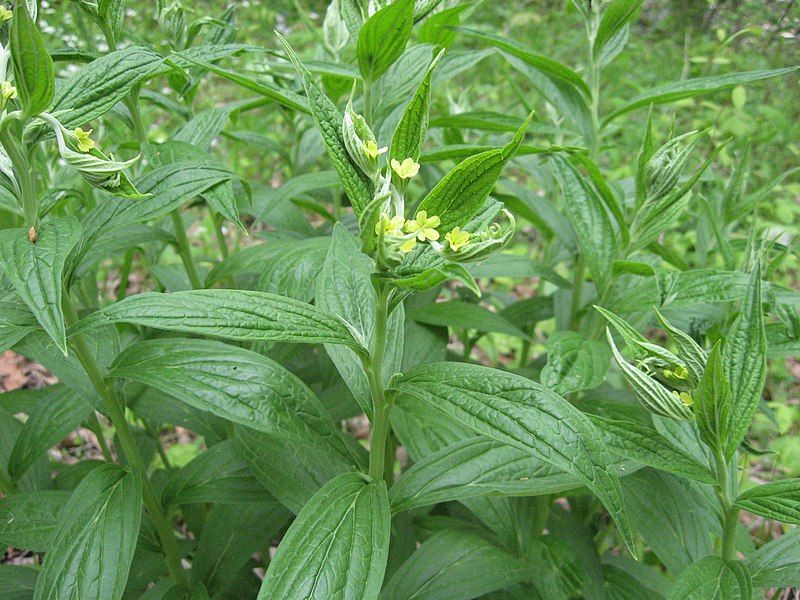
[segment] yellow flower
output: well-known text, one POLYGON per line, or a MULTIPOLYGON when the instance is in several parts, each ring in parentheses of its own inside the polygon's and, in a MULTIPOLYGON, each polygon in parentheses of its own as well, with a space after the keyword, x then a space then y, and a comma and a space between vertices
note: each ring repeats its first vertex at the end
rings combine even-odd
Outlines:
POLYGON ((378 148, 378 147, 375 141, 370 140, 364 143, 362 147, 364 154, 368 157, 372 159, 376 159, 380 155, 384 154, 388 151, 388 147, 384 147, 378 148))
POLYGON ((408 179, 418 174, 420 168, 419 164, 409 157, 400 162, 396 159, 391 159, 391 166, 395 173, 402 179, 408 179))
POLYGON ((459 227, 455 227, 453 230, 445 235, 445 239, 449 244, 450 248, 454 251, 458 251, 462 247, 468 243, 470 236, 470 232, 462 231, 459 227))
POLYGON ((415 246, 417 242, 416 238, 412 238, 404 242, 400 247, 400 251, 403 253, 407 253, 411 251, 415 246))
POLYGON ((409 220, 405 226, 406 233, 416 233, 418 241, 430 240, 434 241, 439 239, 439 233, 435 228, 439 226, 441 222, 439 216, 428 216, 426 211, 419 211, 414 220, 409 220))
POLYGON ((693 406, 693 399, 690 393, 686 392, 679 392, 673 391, 672 393, 681 401, 687 406, 693 406))
POLYGON ((400 233, 405 222, 403 215, 396 215, 390 218, 388 215, 383 214, 378 222, 375 226, 375 232, 377 236, 382 233, 389 235, 400 233))
POLYGON ((90 137, 93 130, 84 131, 79 127, 75 128, 73 132, 78 141, 78 147, 81 152, 87 153, 96 147, 94 141, 90 137))
POLYGON ((13 15, 13 11, 3 6, 0 6, 0 22, 4 22, 9 20, 11 19, 13 15))
POLYGON ((0 85, 0 96, 2 96, 2 100, 7 102, 10 99, 17 98, 17 88, 7 81, 3 81, 0 85))

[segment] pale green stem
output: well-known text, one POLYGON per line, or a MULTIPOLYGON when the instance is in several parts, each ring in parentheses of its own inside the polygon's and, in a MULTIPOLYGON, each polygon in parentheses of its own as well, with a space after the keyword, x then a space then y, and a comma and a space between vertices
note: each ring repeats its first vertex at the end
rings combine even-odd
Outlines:
POLYGON ((373 404, 372 432, 370 442, 369 476, 376 481, 384 478, 386 458, 387 441, 390 430, 389 416, 391 408, 391 403, 387 401, 383 378, 383 365, 385 353, 388 317, 389 288, 381 287, 377 292, 373 345, 369 360, 366 366, 373 404))

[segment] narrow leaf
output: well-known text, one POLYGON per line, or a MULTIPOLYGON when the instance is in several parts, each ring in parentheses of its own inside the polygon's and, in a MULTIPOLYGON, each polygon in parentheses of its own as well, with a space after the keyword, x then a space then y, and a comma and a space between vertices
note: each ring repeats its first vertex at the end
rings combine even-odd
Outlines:
POLYGON ((27 1, 15 4, 9 36, 9 47, 14 75, 14 80, 23 109, 23 117, 34 116, 49 108, 55 94, 55 75, 53 62, 37 26, 29 11, 27 1))

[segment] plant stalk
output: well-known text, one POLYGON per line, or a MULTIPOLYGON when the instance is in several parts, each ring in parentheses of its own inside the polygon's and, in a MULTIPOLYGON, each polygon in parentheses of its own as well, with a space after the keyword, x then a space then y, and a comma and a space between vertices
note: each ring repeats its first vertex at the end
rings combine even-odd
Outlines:
MULTIPOLYGON (((76 355, 93 385, 102 398, 110 419, 115 428, 120 441, 121 449, 128 462, 141 478, 143 502, 156 527, 171 577, 177 584, 188 584, 188 578, 182 566, 172 526, 160 503, 149 479, 144 462, 127 421, 123 405, 106 382, 101 370, 94 357, 83 334, 78 332, 70 340, 76 355)), ((77 320, 77 314, 67 293, 64 297, 64 306, 68 324, 73 325, 77 320)))
POLYGON ((38 221, 38 200, 33 171, 23 151, 9 130, 10 120, 6 119, 0 125, 0 142, 5 150, 12 164, 15 173, 19 181, 23 214, 26 228, 35 227, 38 221))
POLYGON ((377 291, 373 345, 369 361, 366 368, 373 402, 373 416, 370 449, 369 474, 372 479, 377 481, 384 477, 386 460, 388 438, 390 430, 389 416, 391 408, 391 403, 387 401, 383 378, 383 366, 385 353, 388 317, 388 306, 390 289, 382 286, 377 291))
POLYGON ((176 207, 170 214, 178 245, 178 251, 193 289, 202 289, 203 286, 200 280, 198 272, 191 251, 191 247, 187 236, 186 229, 181 214, 180 209, 176 207))
POLYGON ((717 497, 722 510, 723 520, 723 529, 722 542, 720 552, 721 557, 727 561, 735 560, 735 536, 740 510, 732 507, 731 493, 730 486, 732 482, 735 486, 737 482, 735 480, 731 481, 729 477, 729 464, 720 450, 715 450, 715 457, 716 473, 718 478, 717 491, 717 497))

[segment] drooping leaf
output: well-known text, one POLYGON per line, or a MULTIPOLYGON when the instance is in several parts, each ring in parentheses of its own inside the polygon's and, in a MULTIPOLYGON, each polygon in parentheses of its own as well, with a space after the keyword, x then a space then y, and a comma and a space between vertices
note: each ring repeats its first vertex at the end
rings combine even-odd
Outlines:
POLYGON ((117 465, 105 464, 93 469, 79 484, 59 514, 57 526, 50 541, 50 548, 36 584, 34 600, 69 600, 73 598, 100 598, 111 600, 119 600, 123 594, 138 536, 141 516, 141 483, 138 475, 126 471, 117 465))
POLYGON ((45 331, 63 352, 67 353, 65 324, 61 306, 62 296, 62 279, 67 258, 81 236, 81 226, 75 217, 60 217, 41 226, 36 233, 36 241, 31 243, 29 230, 24 228, 3 229, 0 233, 0 265, 17 292, 45 331))
POLYGON ((259 600, 278 598, 301 598, 325 600, 377 600, 380 591, 389 550, 390 516, 388 499, 384 482, 367 482, 363 476, 354 472, 337 476, 315 494, 299 514, 284 537, 274 558, 270 563, 258 596, 259 600))
POLYGON ((617 474, 612 467, 611 457, 598 432, 586 417, 562 398, 539 384, 516 375, 476 365, 452 363, 436 363, 417 367, 392 381, 394 392, 412 395, 480 434, 529 452, 536 458, 578 477, 597 495, 615 519, 626 542, 630 546, 630 534, 617 474))
POLYGON ((428 325, 469 329, 484 332, 492 332, 503 333, 520 337, 524 339, 528 337, 526 333, 511 323, 505 318, 497 313, 492 312, 478 304, 455 300, 435 303, 415 308, 408 316, 417 322, 428 325))
POLYGON ((145 293, 129 297, 87 317, 76 326, 75 331, 83 331, 103 324, 125 322, 161 329, 241 341, 256 341, 341 344, 358 351, 365 351, 341 320, 306 303, 270 293, 241 290, 209 290, 179 291, 171 294, 145 293))

